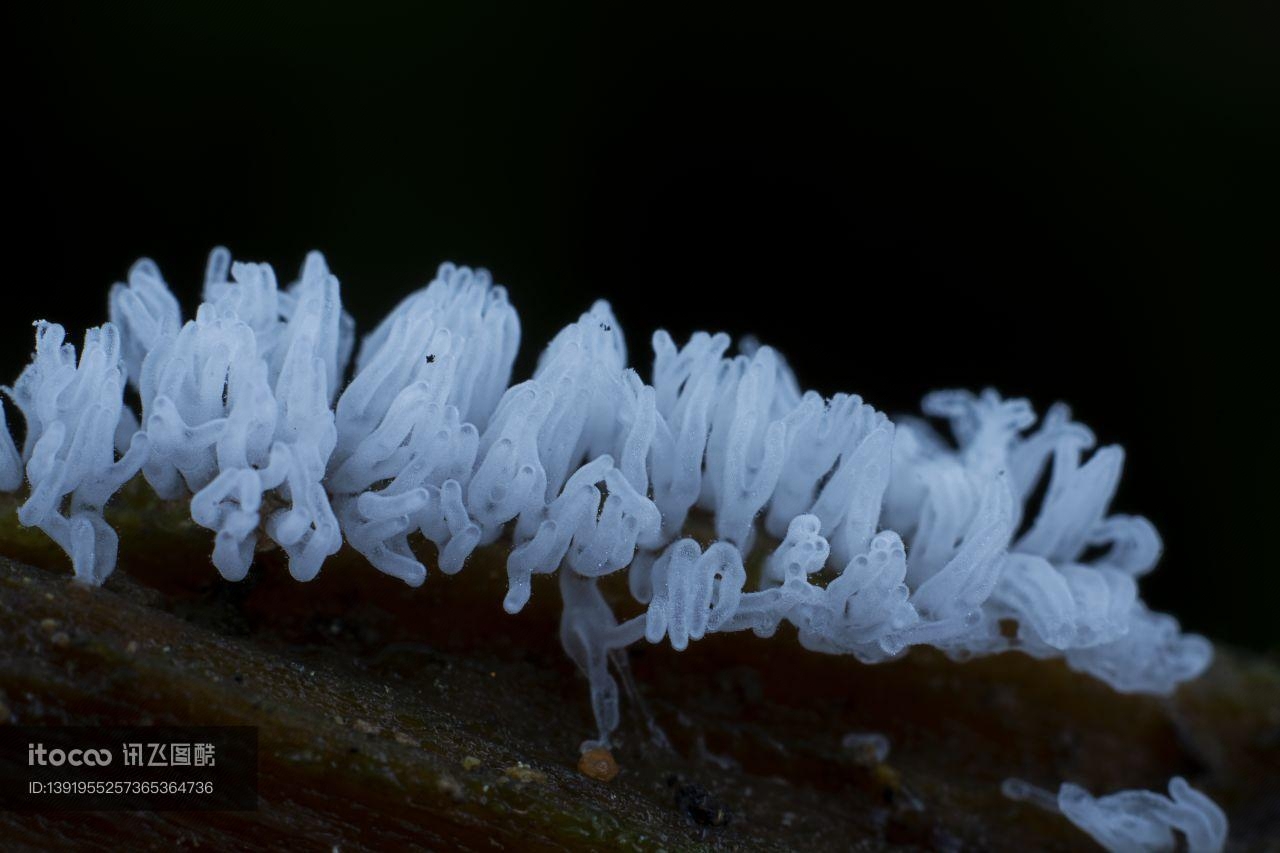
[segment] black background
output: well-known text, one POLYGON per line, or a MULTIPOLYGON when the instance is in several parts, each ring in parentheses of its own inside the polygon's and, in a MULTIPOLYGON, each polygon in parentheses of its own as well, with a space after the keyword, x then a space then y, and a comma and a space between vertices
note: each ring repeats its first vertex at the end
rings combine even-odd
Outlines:
POLYGON ((638 364, 648 365, 650 332, 663 325, 679 337, 698 327, 756 334, 788 355, 803 382, 822 391, 854 390, 890 413, 911 409, 930 388, 993 386, 1043 407, 1064 398, 1105 443, 1121 442, 1130 454, 1116 509, 1151 516, 1167 541, 1163 566, 1143 583, 1150 603, 1176 612, 1188 627, 1251 646, 1277 647, 1274 491, 1278 482, 1274 310, 1278 90, 1277 15, 1246 4, 1118 2, 1048 11, 1039 4, 865 12, 841 20, 805 16, 786 3, 762 13, 704 13, 437 4, 392 12, 336 12, 305 4, 116 4, 4 13, 4 297, 0 343, 4 377, 15 376, 31 347, 30 320, 43 316, 79 331, 105 319, 107 289, 140 254, 154 257, 191 312, 208 249, 222 243, 243 259, 271 261, 288 281, 310 247, 324 251, 364 329, 446 259, 488 267, 509 287, 524 324, 523 371, 544 341, 601 295, 613 303, 638 364))

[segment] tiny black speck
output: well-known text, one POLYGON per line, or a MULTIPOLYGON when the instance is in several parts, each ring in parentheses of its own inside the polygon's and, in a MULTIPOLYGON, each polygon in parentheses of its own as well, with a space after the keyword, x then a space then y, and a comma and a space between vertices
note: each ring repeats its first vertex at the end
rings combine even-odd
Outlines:
POLYGON ((717 800, 702 786, 695 784, 687 784, 680 787, 675 794, 675 805, 690 819, 698 825, 715 827, 724 826, 730 822, 731 816, 730 810, 717 800))

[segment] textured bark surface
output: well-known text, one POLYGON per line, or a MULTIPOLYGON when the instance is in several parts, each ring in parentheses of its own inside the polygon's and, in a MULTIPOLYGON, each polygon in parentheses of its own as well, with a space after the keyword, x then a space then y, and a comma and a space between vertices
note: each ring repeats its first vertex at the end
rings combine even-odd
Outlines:
POLYGON ((1213 669, 1170 699, 1124 696, 1057 663, 1008 655, 960 664, 926 650, 878 667, 806 652, 785 632, 767 642, 748 635, 715 636, 682 653, 641 644, 628 655, 636 696, 626 699, 614 757, 622 772, 606 783, 578 772, 578 743, 593 734, 585 682, 559 649, 557 585, 544 577, 520 616, 502 612, 504 547, 478 551, 458 577, 431 574, 421 589, 406 588, 344 550, 308 585, 291 581, 278 554, 263 553, 246 583, 224 583, 209 563, 210 534, 190 523, 183 506, 156 505, 130 491, 108 513, 122 534, 120 568, 101 590, 74 584, 65 558, 38 533, 17 527, 11 497, 0 498, 0 721, 25 724, 234 724, 260 727, 260 807, 255 813, 0 814, 4 849, 47 849, 75 844, 143 847, 384 849, 411 846, 471 849, 911 849, 973 850, 1092 849, 1092 842, 1062 818, 1001 797, 1000 780, 1013 775, 1050 788, 1071 780, 1100 793, 1126 787, 1163 788, 1178 773, 1221 803, 1231 819, 1232 848, 1280 850, 1280 671, 1273 662, 1220 647, 1213 669), (855 732, 880 732, 892 743, 885 762, 840 744, 855 732))

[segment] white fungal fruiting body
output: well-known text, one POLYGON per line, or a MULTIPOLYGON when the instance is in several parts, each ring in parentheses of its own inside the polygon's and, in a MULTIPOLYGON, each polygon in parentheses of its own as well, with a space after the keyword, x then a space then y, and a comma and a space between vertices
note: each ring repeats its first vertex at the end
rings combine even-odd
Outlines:
POLYGON ((1009 799, 1030 802, 1047 810, 1061 813, 1106 849, 1115 853, 1165 853, 1179 848, 1175 830, 1185 838, 1189 853, 1219 853, 1226 844, 1228 823, 1223 811, 1208 797, 1192 788, 1181 776, 1170 780, 1168 796, 1145 790, 1127 790, 1096 798, 1083 788, 1069 783, 1063 784, 1056 795, 1018 779, 1006 779, 1002 790, 1009 799))
POLYGON ((163 498, 190 498, 192 518, 214 532, 213 562, 224 577, 242 579, 263 536, 286 551, 293 576, 310 580, 344 539, 378 569, 416 586, 428 571, 412 548, 416 536, 435 543, 442 572, 457 573, 475 548, 509 534, 507 611, 519 612, 533 592, 532 577, 560 571, 564 645, 589 678, 602 743, 617 724, 617 688, 609 671, 610 656, 643 637, 680 648, 713 632, 748 630, 765 637, 791 622, 805 648, 878 662, 925 643, 960 658, 1016 649, 1038 657, 1058 657, 1124 691, 1167 693, 1208 666, 1211 646, 1141 604, 1135 580, 1155 565, 1161 541, 1145 519, 1107 515, 1124 456, 1114 447, 1085 456, 1094 436, 1056 405, 1032 433, 1036 418, 1027 402, 953 391, 928 396, 924 412, 949 421, 954 445, 920 419, 892 421, 856 396, 803 394, 781 355, 751 342, 731 356, 728 336, 697 333, 681 348, 664 331, 653 335, 652 385, 628 366, 622 330, 602 301, 554 337, 529 381, 509 385, 520 334, 516 312, 487 272, 444 264, 430 285, 404 299, 363 342, 348 379, 355 325, 342 310, 337 283, 318 254, 308 256, 299 281, 282 291, 267 265, 236 263, 220 248, 210 256, 201 306, 187 323, 153 263, 141 260, 110 294, 111 323, 90 332, 78 366, 57 325, 39 325, 36 357, 9 393, 28 420, 23 449, 0 437, 0 488, 31 482, 21 521, 42 527, 72 556, 78 580, 101 584, 114 566, 115 537, 101 516, 105 500, 138 470, 163 498), (643 614, 620 625, 596 585, 600 577, 624 569, 643 614), (705 546, 681 536, 694 509, 708 514, 717 540, 705 546), (765 537, 776 541, 756 588, 747 588, 747 560, 765 537), (139 392, 140 419, 122 403, 126 376, 139 392), (1037 508, 1027 503, 1047 471, 1048 485, 1037 508))
MULTIPOLYGON (((74 346, 64 343, 64 331, 60 326, 42 321, 36 323, 36 350, 32 362, 6 392, 25 417, 27 429, 22 455, 31 492, 18 511, 21 524, 39 527, 70 555, 77 580, 100 585, 115 566, 117 535, 102 517, 102 510, 109 498, 138 472, 150 449, 147 434, 134 430, 122 402, 124 380, 119 333, 111 323, 87 332, 78 363, 74 346), (117 460, 117 447, 125 451, 117 460)), ((14 483, 14 447, 6 432, 4 481, 14 483)))

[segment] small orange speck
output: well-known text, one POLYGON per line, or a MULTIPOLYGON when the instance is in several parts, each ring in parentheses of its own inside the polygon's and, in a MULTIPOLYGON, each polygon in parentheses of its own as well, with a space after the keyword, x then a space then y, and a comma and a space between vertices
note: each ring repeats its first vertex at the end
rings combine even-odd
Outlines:
POLYGON ((614 758, 609 750, 597 747, 586 751, 581 755, 578 764, 578 770, 587 777, 604 782, 609 782, 619 774, 619 768, 614 758))

